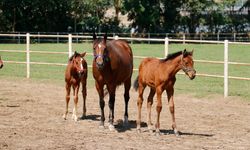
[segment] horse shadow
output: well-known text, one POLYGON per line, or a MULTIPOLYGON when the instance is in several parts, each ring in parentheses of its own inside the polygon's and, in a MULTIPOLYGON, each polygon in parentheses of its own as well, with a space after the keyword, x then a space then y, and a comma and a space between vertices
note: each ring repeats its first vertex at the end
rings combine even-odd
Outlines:
POLYGON ((84 117, 80 117, 79 120, 89 120, 96 121, 100 121, 100 115, 96 115, 93 114, 89 115, 88 115, 84 117))
MULTIPOLYGON (((137 125, 136 120, 129 120, 127 125, 124 125, 123 120, 119 119, 121 120, 117 120, 117 125, 116 123, 115 127, 118 132, 123 132, 134 129, 138 126, 137 125)), ((141 127, 147 127, 147 126, 146 122, 141 122, 141 127)))
MULTIPOLYGON (((116 125, 115 126, 115 127, 118 132, 125 132, 129 130, 135 129, 137 126, 136 122, 135 120, 131 120, 129 121, 127 126, 124 126, 123 124, 123 120, 118 120, 116 125)), ((179 131, 179 135, 182 136, 191 136, 208 137, 212 137, 215 135, 213 134, 201 133, 197 133, 183 132, 179 131)), ((161 134, 166 135, 173 135, 175 134, 173 130, 167 130, 164 129, 160 130, 161 134)), ((141 122, 141 127, 147 127, 147 123, 145 122, 141 122)), ((155 130, 154 131, 155 133, 155 130)))
MULTIPOLYGON (((182 136, 192 136, 207 137, 212 137, 215 135, 213 134, 200 133, 196 133, 184 132, 179 131, 179 135, 182 136)), ((174 135, 175 134, 173 130, 160 130, 161 133, 165 135, 173 134, 174 135)))

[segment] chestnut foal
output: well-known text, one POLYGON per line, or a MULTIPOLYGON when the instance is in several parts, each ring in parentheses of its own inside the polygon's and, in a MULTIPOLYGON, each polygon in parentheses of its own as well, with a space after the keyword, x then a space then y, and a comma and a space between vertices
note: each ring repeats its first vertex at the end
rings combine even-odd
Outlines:
POLYGON ((157 118, 155 126, 156 130, 156 134, 160 134, 160 113, 162 109, 162 100, 161 96, 164 91, 166 91, 168 98, 169 107, 172 118, 172 127, 176 135, 179 135, 176 125, 175 119, 174 102, 173 96, 174 94, 174 86, 176 79, 175 75, 178 71, 182 69, 190 79, 195 79, 196 72, 192 65, 194 65, 192 56, 194 51, 190 52, 185 50, 181 51, 168 55, 165 59, 160 60, 155 58, 145 58, 141 63, 139 67, 139 75, 136 79, 134 83, 134 87, 137 91, 138 88, 139 95, 137 104, 138 106, 138 110, 137 129, 140 133, 141 121, 141 109, 143 101, 143 93, 146 86, 150 86, 150 92, 148 98, 147 106, 148 112, 148 120, 147 124, 149 129, 152 133, 151 113, 151 109, 153 102, 153 98, 156 92, 157 96, 157 104, 156 108, 157 112, 157 118))
POLYGON ((86 114, 86 97, 87 93, 86 89, 87 79, 87 71, 88 73, 87 67, 87 63, 84 58, 86 52, 80 54, 80 53, 75 52, 69 59, 68 64, 66 68, 65 75, 65 80, 66 84, 65 89, 66 87, 66 108, 65 113, 63 116, 64 119, 66 119, 68 112, 68 104, 70 100, 70 95, 71 85, 73 88, 74 102, 74 106, 72 118, 73 119, 76 121, 78 120, 77 115, 77 109, 78 97, 78 93, 80 86, 80 81, 82 85, 83 106, 83 113, 81 119, 85 118, 86 114))

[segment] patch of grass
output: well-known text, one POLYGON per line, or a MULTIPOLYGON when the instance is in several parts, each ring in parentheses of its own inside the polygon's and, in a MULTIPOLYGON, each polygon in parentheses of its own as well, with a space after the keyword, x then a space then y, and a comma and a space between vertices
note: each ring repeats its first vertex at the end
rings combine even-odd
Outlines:
MULTIPOLYGON (((223 95, 223 78, 202 77, 198 76, 192 81, 183 75, 177 75, 177 79, 175 87, 175 93, 191 93, 197 97, 201 97, 213 94, 219 94, 223 95)), ((224 61, 224 44, 177 44, 173 43, 169 45, 169 53, 171 53, 185 49, 185 48, 190 51, 194 48, 194 59, 199 60, 203 60, 224 61)), ((64 74, 65 66, 31 65, 31 78, 35 80, 41 80, 45 81, 47 80, 61 84, 64 84, 64 74)), ((164 58, 164 44, 130 44, 134 56, 159 57, 164 58)), ((245 45, 235 45, 229 44, 229 61, 234 62, 241 62, 250 63, 249 46, 245 45)), ((250 81, 245 81, 230 79, 229 82, 229 96, 239 96, 250 100, 250 95, 249 91, 250 81)), ((6 63, 4 67, 0 72, 0 77, 17 77, 26 78, 26 64, 14 64, 6 63)), ((31 53, 31 61, 36 62, 65 63, 68 61, 68 54, 47 54, 31 53)), ((223 75, 223 64, 213 64, 201 63, 195 62, 195 68, 198 73, 210 74, 217 75, 223 75)), ((68 52, 68 46, 67 42, 62 44, 31 44, 30 49, 33 51, 45 51, 68 52)), ((243 66, 229 65, 229 75, 231 76, 250 77, 250 71, 249 66, 243 66)), ((0 52, 0 54, 4 60, 19 61, 26 61, 26 53, 18 53, 0 52)), ((92 53, 92 43, 86 43, 73 44, 73 51, 92 53)), ((0 49, 19 50, 25 50, 25 44, 0 44, 0 49)), ((94 81, 91 68, 89 68, 88 77, 88 87, 94 87, 94 81)), ((88 65, 92 65, 93 55, 87 55, 86 58, 88 65)), ((138 68, 138 67, 142 59, 134 58, 134 68, 138 68)), ((132 83, 138 74, 138 72, 134 70, 132 83)))

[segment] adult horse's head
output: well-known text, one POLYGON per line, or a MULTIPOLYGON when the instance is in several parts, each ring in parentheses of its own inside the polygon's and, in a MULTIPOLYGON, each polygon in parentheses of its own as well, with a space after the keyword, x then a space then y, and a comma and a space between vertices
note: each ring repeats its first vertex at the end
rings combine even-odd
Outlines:
POLYGON ((186 49, 182 52, 181 61, 181 68, 185 73, 191 80, 195 78, 196 74, 196 72, 193 66, 194 66, 193 57, 192 58, 193 54, 193 50, 190 52, 186 51, 186 49))
POLYGON ((108 53, 106 47, 107 34, 105 34, 103 39, 97 38, 96 39, 96 35, 94 32, 93 37, 93 48, 94 60, 98 69, 102 69, 104 67, 105 63, 108 58, 107 53, 108 53))
POLYGON ((3 62, 1 58, 1 55, 0 57, 0 70, 3 66, 3 62))
POLYGON ((81 76, 84 70, 83 64, 84 62, 84 57, 86 54, 86 52, 82 53, 81 54, 75 51, 73 55, 69 58, 69 60, 72 65, 72 70, 78 74, 80 76, 81 76))

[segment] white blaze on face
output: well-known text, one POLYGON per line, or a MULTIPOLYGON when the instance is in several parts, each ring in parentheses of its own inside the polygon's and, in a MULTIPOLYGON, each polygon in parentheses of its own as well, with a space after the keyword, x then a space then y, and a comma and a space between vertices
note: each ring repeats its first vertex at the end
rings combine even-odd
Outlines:
MULTIPOLYGON (((101 51, 98 51, 98 56, 102 55, 101 54, 101 51)), ((101 44, 98 44, 98 48, 100 49, 101 48, 101 44)))
POLYGON ((81 58, 81 67, 80 65, 81 69, 82 71, 83 69, 83 64, 82 66, 83 58, 81 58))

